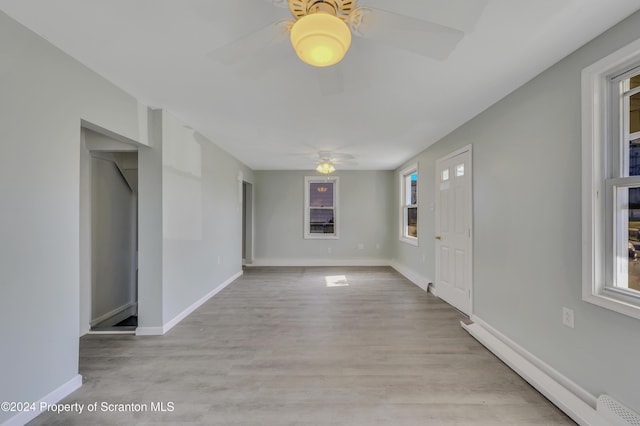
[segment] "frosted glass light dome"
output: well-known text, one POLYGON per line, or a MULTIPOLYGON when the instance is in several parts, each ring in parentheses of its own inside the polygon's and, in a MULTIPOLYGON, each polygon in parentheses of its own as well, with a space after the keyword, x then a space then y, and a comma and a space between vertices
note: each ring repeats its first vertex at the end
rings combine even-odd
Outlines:
POLYGON ((290 35, 292 45, 298 56, 302 61, 313 66, 322 67, 330 66, 340 62, 350 47, 351 39, 351 33, 349 28, 345 22, 334 15, 326 13, 319 12, 304 16, 294 23, 290 35))

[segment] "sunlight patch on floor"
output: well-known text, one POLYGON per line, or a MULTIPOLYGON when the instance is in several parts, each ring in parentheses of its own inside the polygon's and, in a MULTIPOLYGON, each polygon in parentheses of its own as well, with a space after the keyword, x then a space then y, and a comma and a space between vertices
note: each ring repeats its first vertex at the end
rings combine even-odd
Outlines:
POLYGON ((349 285, 347 281, 347 279, 345 275, 337 275, 333 276, 326 276, 325 278, 325 282, 327 287, 344 287, 349 285))

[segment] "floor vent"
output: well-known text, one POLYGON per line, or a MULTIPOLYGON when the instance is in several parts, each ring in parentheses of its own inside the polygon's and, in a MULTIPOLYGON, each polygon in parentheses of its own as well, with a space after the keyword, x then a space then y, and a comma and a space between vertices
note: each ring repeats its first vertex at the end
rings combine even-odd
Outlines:
POLYGON ((640 426, 640 415, 629 409, 614 399, 607 395, 599 395, 597 402, 597 410, 598 414, 615 426, 640 426))

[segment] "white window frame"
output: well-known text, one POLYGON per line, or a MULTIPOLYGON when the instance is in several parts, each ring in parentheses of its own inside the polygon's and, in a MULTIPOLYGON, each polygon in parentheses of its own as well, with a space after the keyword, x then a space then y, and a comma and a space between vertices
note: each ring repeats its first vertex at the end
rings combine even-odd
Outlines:
POLYGON ((418 179, 416 182, 416 191, 418 191, 419 185, 420 175, 418 171, 418 164, 416 163, 405 168, 399 173, 400 181, 400 214, 399 212, 400 220, 400 230, 399 237, 401 241, 415 246, 419 246, 419 238, 408 235, 407 231, 408 227, 408 208, 417 208, 419 214, 419 197, 416 193, 416 205, 407 204, 407 190, 406 179, 416 172, 418 175, 418 179))
POLYGON ((610 170, 619 166, 622 155, 611 155, 610 143, 620 145, 620 130, 623 120, 619 115, 620 107, 619 95, 614 97, 612 79, 640 65, 640 39, 628 45, 582 70, 582 282, 582 300, 640 320, 640 296, 611 287, 615 271, 614 259, 616 235, 613 218, 616 188, 640 184, 640 177, 615 177, 610 170))
POLYGON ((303 230, 304 239, 318 239, 322 240, 331 239, 339 239, 339 189, 339 177, 335 176, 305 176, 304 215, 304 232, 303 230), (310 183, 325 183, 327 182, 332 182, 334 189, 333 195, 334 225, 334 234, 327 234, 311 233, 310 230, 310 183))

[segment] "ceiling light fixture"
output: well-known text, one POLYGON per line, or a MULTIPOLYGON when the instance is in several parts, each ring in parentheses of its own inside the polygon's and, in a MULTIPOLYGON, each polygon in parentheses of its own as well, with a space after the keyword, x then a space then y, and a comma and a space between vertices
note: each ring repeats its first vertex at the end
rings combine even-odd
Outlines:
POLYGON ((313 5, 315 9, 299 19, 294 23, 290 33, 291 43, 299 58, 307 64, 318 67, 325 67, 333 65, 341 61, 351 45, 351 32, 347 24, 337 16, 335 8, 330 3, 319 2, 313 5))
POLYGON ((336 170, 334 165, 331 163, 327 161, 323 161, 316 166, 316 171, 323 174, 328 174, 332 173, 336 170))

